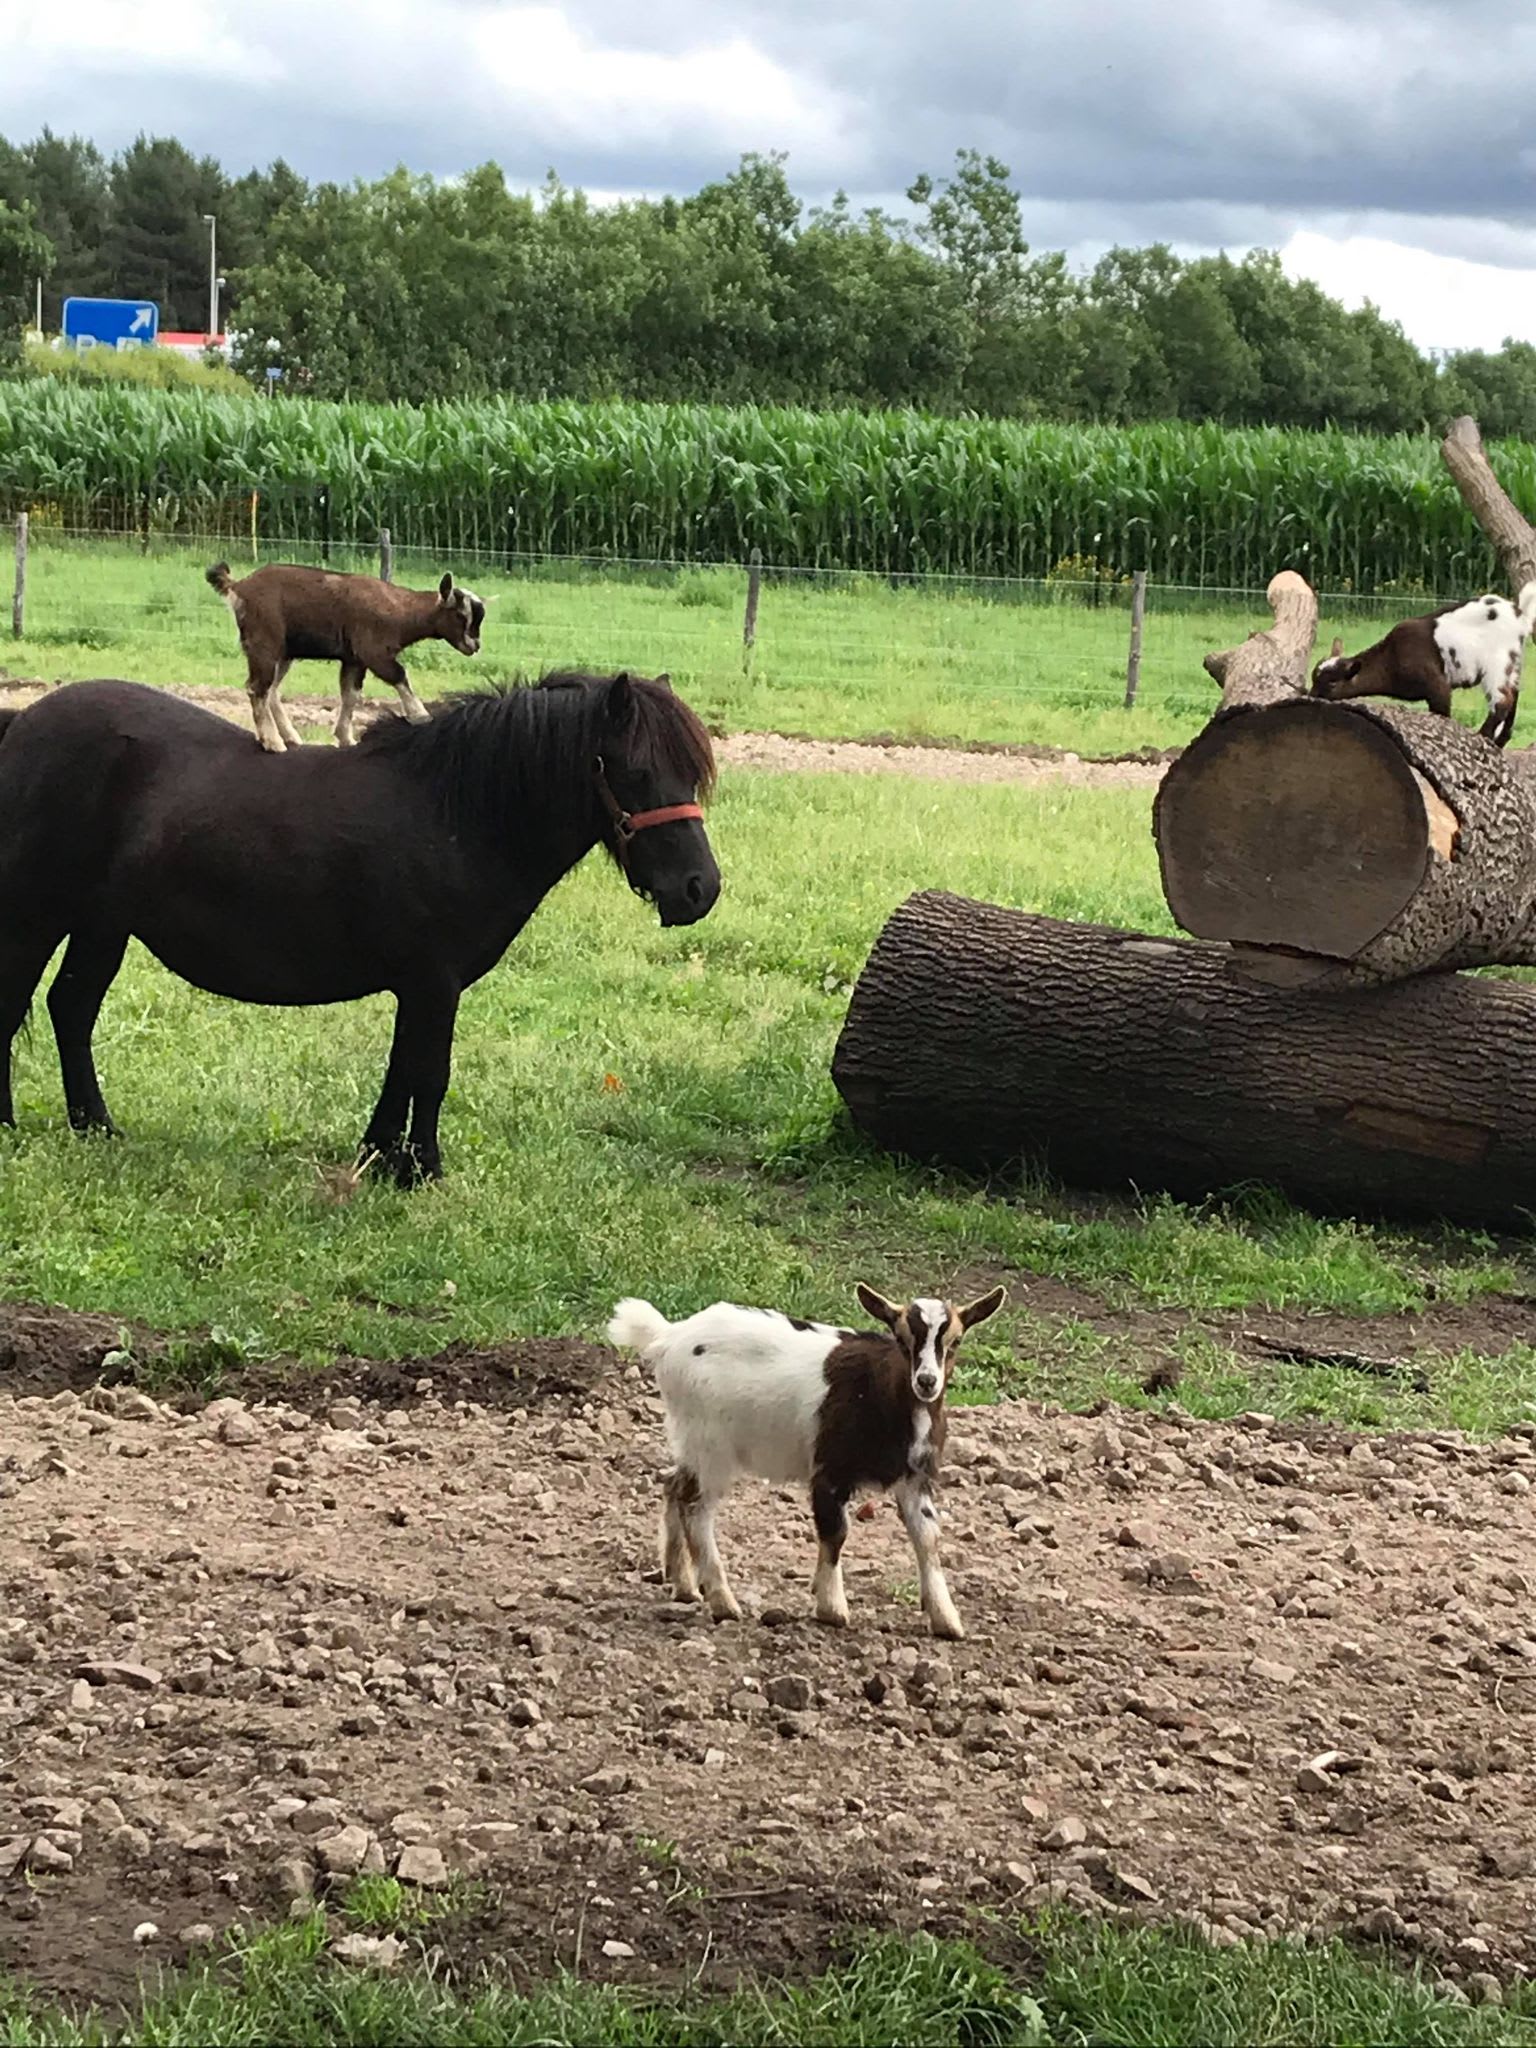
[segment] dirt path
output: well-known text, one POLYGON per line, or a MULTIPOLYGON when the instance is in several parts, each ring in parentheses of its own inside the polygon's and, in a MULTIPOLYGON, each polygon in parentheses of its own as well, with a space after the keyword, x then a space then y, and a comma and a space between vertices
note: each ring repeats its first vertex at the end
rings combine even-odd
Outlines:
MULTIPOLYGON (((808 1619, 810 1519, 795 1495, 744 1488, 723 1516, 723 1541, 749 1618, 721 1628, 666 1601, 652 1569, 660 1438, 656 1404, 634 1368, 589 1345, 543 1343, 401 1367, 350 1364, 262 1406, 223 1400, 182 1414, 131 1389, 0 1394, 0 1928, 9 1965, 59 1991, 123 1992, 139 1966, 181 1956, 189 1930, 262 1915, 356 1867, 480 1873, 490 1887, 459 1948, 537 1970, 554 1958, 650 1984, 696 1967, 814 1968, 840 1922, 962 1927, 976 1907, 1065 1897, 1101 1910, 1192 1919, 1226 1942, 1256 1931, 1343 1929, 1399 1945, 1466 1979, 1536 1964, 1536 1648, 1535 1429, 1487 1448, 1446 1433, 1410 1440, 1165 1417, 1075 1417, 1019 1404, 954 1416, 944 1544, 967 1641, 935 1644, 912 1603, 912 1560, 888 1505, 855 1525, 847 1559, 853 1627, 831 1633, 808 1619)), ((99 1343, 93 1319, 60 1319, 60 1344, 99 1343)))
MULTIPOLYGON (((1156 786, 1166 768, 1166 759, 1084 760, 1072 752, 1032 745, 976 747, 904 744, 884 738, 871 741, 820 740, 772 733, 735 733, 716 740, 716 752, 723 765, 784 771, 889 774, 948 781, 1032 784, 1054 780, 1077 786, 1156 786)), ((250 716, 244 692, 232 687, 167 685, 172 694, 211 708, 244 725, 250 716)), ((336 710, 330 699, 296 696, 285 699, 294 722, 302 728, 331 728, 336 710)), ((0 705, 20 708, 47 693, 47 684, 0 681, 0 705)), ((389 705, 365 704, 359 720, 394 715, 389 705)))

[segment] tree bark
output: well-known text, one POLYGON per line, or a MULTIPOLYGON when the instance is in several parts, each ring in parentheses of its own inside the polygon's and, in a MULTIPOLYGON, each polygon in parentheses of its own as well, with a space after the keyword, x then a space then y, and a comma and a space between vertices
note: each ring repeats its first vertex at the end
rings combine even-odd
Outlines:
POLYGON ((1316 628, 1316 601, 1300 576, 1284 571, 1268 587, 1276 626, 1205 662, 1223 688, 1216 715, 1166 773, 1154 803, 1153 827, 1168 906, 1184 931, 1238 948, 1246 972, 1277 983, 1367 987, 1432 971, 1496 964, 1536 964, 1536 780, 1509 755, 1452 720, 1379 699, 1330 704, 1306 695, 1307 662, 1316 628))
POLYGON ((1456 1220, 1486 1227, 1526 1226, 1536 1205, 1536 994, 1516 985, 1440 975, 1395 988, 1298 994, 1236 978, 1224 949, 1048 919, 936 892, 911 896, 886 925, 856 986, 833 1061, 833 1078, 856 1125, 883 1148, 977 1170, 1033 1159, 1070 1184, 1208 1197, 1255 1181, 1335 1212, 1456 1220))

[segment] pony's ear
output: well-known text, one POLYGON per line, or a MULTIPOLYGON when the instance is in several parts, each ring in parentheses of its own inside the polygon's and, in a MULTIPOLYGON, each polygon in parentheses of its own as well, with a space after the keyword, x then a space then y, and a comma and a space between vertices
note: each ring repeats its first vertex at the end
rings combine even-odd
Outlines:
POLYGON ((1000 1285, 984 1296, 958 1309, 957 1313, 963 1330, 968 1330, 993 1316, 1003 1305, 1006 1299, 1006 1289, 1000 1285))
POLYGON ((630 676, 626 670, 614 676, 607 690, 606 709, 608 718, 615 727, 627 726, 632 716, 634 705, 634 694, 630 676))
POLYGON ((444 601, 450 600, 454 590, 454 581, 451 571, 443 575, 439 585, 439 596, 444 601))
POLYGON ((900 1314, 899 1308, 865 1283, 859 1282, 856 1287, 857 1299, 866 1312, 888 1327, 893 1329, 900 1314))
POLYGON ((672 680, 670 672, 663 672, 654 678, 656 683, 670 691, 672 690, 672 680))

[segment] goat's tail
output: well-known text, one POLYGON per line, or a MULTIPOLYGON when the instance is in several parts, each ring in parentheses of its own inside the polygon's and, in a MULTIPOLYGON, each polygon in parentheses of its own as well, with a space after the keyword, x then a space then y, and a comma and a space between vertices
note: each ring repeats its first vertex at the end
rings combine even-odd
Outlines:
POLYGON ((206 569, 206 580, 219 595, 227 600, 234 584, 229 565, 225 562, 220 562, 206 569))
POLYGON ((669 1334, 673 1326, 650 1302, 637 1298, 626 1298, 618 1302, 608 1324, 606 1333, 610 1343, 647 1353, 669 1334))
POLYGON ((1525 583, 1520 590, 1516 607, 1522 634, 1528 638, 1536 627, 1536 578, 1525 583))

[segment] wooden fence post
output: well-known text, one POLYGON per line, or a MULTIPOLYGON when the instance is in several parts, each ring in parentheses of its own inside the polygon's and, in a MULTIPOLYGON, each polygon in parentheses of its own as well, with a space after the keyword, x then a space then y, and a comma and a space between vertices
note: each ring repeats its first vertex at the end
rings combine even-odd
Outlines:
POLYGON ((25 595, 28 547, 29 514, 23 510, 17 515, 15 537, 15 576, 12 611, 12 635, 19 640, 24 633, 25 595))
POLYGON ((379 534, 380 579, 386 583, 392 581, 393 556, 390 528, 382 527, 379 534))
POLYGON ((1126 683, 1125 708, 1130 710, 1134 705, 1138 687, 1142 648, 1147 573, 1144 569, 1133 572, 1131 627, 1126 683))
POLYGON ((755 645, 756 627, 760 595, 763 557, 760 548, 754 546, 750 552, 747 595, 743 626, 743 669, 750 667, 752 651, 755 645))
POLYGON ((328 565, 330 560, 331 531, 329 487, 322 485, 319 492, 319 506, 321 525, 321 558, 323 564, 328 565))

